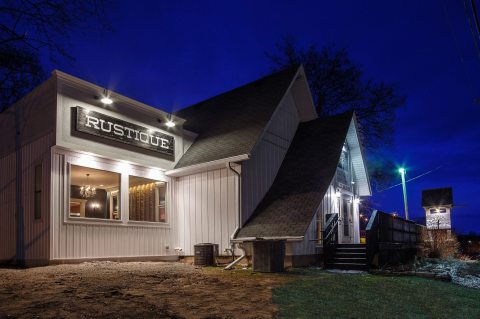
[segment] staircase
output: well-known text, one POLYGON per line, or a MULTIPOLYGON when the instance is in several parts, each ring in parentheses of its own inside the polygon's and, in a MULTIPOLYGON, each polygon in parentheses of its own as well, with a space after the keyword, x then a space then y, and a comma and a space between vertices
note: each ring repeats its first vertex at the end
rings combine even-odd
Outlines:
POLYGON ((356 270, 367 270, 366 249, 366 245, 362 244, 337 244, 334 253, 331 257, 326 259, 325 263, 325 267, 329 269, 356 270))

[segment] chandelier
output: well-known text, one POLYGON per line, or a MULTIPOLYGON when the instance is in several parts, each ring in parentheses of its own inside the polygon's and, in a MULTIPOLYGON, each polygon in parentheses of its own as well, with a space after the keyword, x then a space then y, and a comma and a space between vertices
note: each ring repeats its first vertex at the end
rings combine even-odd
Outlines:
POLYGON ((86 174, 86 185, 81 186, 80 189, 80 195, 85 198, 87 198, 92 197, 96 195, 96 191, 95 187, 91 186, 88 181, 89 177, 90 174, 86 174))

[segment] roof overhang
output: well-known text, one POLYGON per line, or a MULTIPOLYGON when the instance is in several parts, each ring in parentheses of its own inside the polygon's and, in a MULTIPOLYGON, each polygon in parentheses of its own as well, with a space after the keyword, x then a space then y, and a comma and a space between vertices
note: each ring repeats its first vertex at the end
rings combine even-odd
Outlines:
POLYGON ((318 117, 315 108, 314 102, 303 65, 301 65, 298 70, 296 75, 290 86, 288 91, 290 91, 295 101, 295 105, 297 109, 300 121, 304 122, 312 120, 318 117))
POLYGON ((114 105, 106 106, 101 103, 99 98, 104 94, 105 88, 99 86, 58 70, 54 70, 51 75, 57 79, 57 92, 62 94, 71 95, 72 93, 83 101, 90 104, 103 108, 105 108, 125 114, 134 113, 142 113, 150 117, 155 117, 165 122, 168 120, 174 121, 179 127, 183 126, 185 119, 176 116, 157 108, 148 105, 107 89, 109 97, 114 101, 114 105))
POLYGON ((363 149, 362 145, 359 138, 358 131, 358 125, 355 114, 352 118, 347 135, 346 139, 349 146, 352 159, 353 168, 354 170, 359 193, 359 196, 371 196, 372 194, 370 182, 363 149))
POLYGON ((231 239, 230 242, 248 242, 266 240, 284 240, 290 242, 297 242, 302 241, 304 240, 304 236, 275 236, 271 237, 246 237, 231 239))
POLYGON ((234 162, 239 162, 250 159, 250 154, 241 155, 203 163, 195 165, 180 168, 167 171, 165 175, 172 177, 176 177, 194 174, 196 173, 222 168, 229 163, 234 162))

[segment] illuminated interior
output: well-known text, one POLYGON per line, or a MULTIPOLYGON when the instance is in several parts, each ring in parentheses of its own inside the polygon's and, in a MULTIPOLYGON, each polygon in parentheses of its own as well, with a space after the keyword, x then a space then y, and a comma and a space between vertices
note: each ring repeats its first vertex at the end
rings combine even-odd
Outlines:
POLYGON ((70 205, 69 216, 77 218, 87 218, 110 219, 117 220, 121 219, 120 206, 120 174, 112 172, 90 168, 74 165, 70 165, 70 205), (82 187, 89 187, 95 190, 95 194, 82 194, 82 187))
POLYGON ((166 183, 159 181, 133 176, 129 176, 129 219, 133 221, 162 222, 166 222, 165 198, 166 190, 166 183))

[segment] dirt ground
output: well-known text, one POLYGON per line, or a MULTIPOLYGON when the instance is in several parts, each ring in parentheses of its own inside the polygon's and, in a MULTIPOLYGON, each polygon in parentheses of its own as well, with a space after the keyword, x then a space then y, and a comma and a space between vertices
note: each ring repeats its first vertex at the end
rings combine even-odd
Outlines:
POLYGON ((90 262, 74 265, 62 265, 25 269, 14 269, 0 268, 0 318, 182 318, 274 318, 278 309, 271 302, 271 292, 273 287, 280 285, 286 281, 286 275, 254 273, 248 270, 223 271, 219 268, 198 268, 183 263, 139 262, 118 263, 114 262, 90 262))

